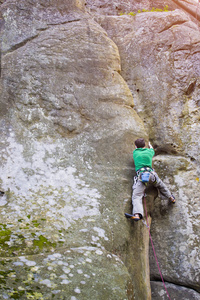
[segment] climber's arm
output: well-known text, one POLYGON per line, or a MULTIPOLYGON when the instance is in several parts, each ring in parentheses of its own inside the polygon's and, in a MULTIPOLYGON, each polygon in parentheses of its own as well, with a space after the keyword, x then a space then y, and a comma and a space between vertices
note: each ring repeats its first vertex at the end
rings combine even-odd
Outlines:
POLYGON ((149 148, 152 149, 153 149, 153 147, 149 141, 149 148))

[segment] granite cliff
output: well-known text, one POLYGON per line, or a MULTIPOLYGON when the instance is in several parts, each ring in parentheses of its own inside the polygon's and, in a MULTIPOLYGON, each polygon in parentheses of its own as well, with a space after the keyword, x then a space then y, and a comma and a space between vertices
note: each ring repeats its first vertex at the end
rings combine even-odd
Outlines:
POLYGON ((174 1, 140 1, 28 0, 1 0, 1 33, 0 128, 1 132, 0 195, 0 286, 2 299, 47 299, 86 300, 91 299, 122 300, 134 300, 167 299, 149 242, 148 230, 142 222, 132 223, 124 218, 124 212, 131 211, 131 188, 134 169, 132 154, 134 140, 142 136, 151 142, 156 150, 154 167, 178 199, 174 207, 151 187, 147 191, 147 208, 151 231, 158 259, 171 299, 200 299, 200 260, 199 251, 200 237, 199 186, 200 80, 200 32, 197 20, 174 1), (161 9, 168 5, 168 11, 151 11, 153 6, 161 9), (144 8, 150 12, 136 13, 144 8))

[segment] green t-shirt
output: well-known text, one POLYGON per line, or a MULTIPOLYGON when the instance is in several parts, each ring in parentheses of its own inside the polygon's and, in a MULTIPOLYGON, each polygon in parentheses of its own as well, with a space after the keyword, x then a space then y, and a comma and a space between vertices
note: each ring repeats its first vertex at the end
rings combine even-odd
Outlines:
POLYGON ((155 153, 154 149, 150 148, 136 148, 133 152, 133 157, 135 165, 135 169, 136 171, 143 167, 148 167, 152 168, 152 159, 155 154, 155 153))

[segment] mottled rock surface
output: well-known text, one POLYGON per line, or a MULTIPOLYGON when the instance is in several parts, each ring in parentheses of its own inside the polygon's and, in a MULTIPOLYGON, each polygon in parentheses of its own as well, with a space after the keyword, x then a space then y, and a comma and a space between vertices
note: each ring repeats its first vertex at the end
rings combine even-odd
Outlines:
MULTIPOLYGON (((195 166, 191 164, 190 160, 179 156, 165 156, 159 155, 154 159, 154 164, 160 175, 172 188, 177 198, 177 203, 169 210, 167 201, 163 199, 155 201, 155 208, 152 214, 152 227, 151 227, 158 260, 160 263, 163 275, 166 281, 193 289, 200 292, 200 281, 199 270, 200 266, 199 247, 200 242, 199 237, 200 220, 199 215, 199 183, 196 179, 196 171, 195 166)), ((160 277, 153 253, 153 251, 150 251, 150 262, 151 276, 152 280, 158 280, 160 277)))
POLYGON ((175 3, 171 0, 150 0, 137 0, 133 1, 127 0, 109 0, 111 1, 103 0, 95 0, 97 1, 90 0, 86 0, 86 7, 92 14, 113 15, 118 15, 121 13, 128 13, 133 12, 142 11, 143 9, 150 10, 153 8, 163 9, 167 5, 169 10, 173 10, 173 9, 177 8, 177 4, 175 3))
MULTIPOLYGON (((7 1, 1 7, 4 23, 2 28, 1 95, 1 183, 2 196, 0 202, 1 226, 1 293, 4 299, 117 299, 133 299, 134 286, 130 275, 133 271, 133 266, 129 274, 124 262, 131 246, 129 241, 130 229, 123 215, 130 192, 132 169, 132 143, 135 138, 142 135, 144 131, 143 122, 132 108, 133 100, 130 90, 120 74, 120 59, 118 49, 103 29, 84 12, 83 2, 73 1, 67 7, 65 1, 7 1)), ((146 281, 149 287, 149 276, 146 281)))
POLYGON ((178 6, 182 8, 187 12, 189 12, 190 15, 194 17, 199 21, 200 19, 200 10, 199 1, 193 0, 173 0, 178 6))
MULTIPOLYGON (((180 285, 193 288, 199 292, 200 280, 199 276, 200 260, 198 248, 200 243, 199 239, 200 225, 199 198, 199 136, 200 132, 199 121, 199 98, 200 88, 199 84, 200 72, 199 57, 200 35, 199 28, 190 19, 187 15, 179 10, 171 12, 142 13, 135 16, 107 17, 102 16, 96 18, 101 26, 106 30, 109 36, 118 45, 122 64, 122 75, 128 84, 134 97, 135 109, 144 122, 146 130, 150 137, 158 155, 154 162, 155 168, 177 198, 177 203, 172 209, 167 200, 157 198, 152 215, 152 234, 157 254, 165 280, 180 285)), ((152 251, 150 257, 151 280, 159 280, 160 277, 152 251)))
POLYGON ((177 153, 181 153, 199 161, 199 145, 198 141, 199 127, 199 82, 200 70, 199 59, 200 35, 198 27, 180 10, 176 10, 172 12, 166 12, 144 13, 138 14, 134 17, 128 16, 102 18, 99 22, 107 31, 109 35, 117 45, 119 49, 122 63, 122 75, 128 84, 134 97, 135 109, 143 120, 150 137, 154 142, 154 146, 157 147, 158 152, 177 153))
MULTIPOLYGON (((149 265, 149 244, 148 231, 144 223, 140 222, 134 224, 124 218, 124 212, 130 211, 132 177, 134 173, 132 160, 133 140, 142 136, 152 141, 159 155, 155 158, 154 165, 159 174, 175 194, 177 202, 173 207, 166 199, 158 198, 156 189, 148 189, 146 198, 149 221, 152 225, 152 235, 163 274, 173 298, 178 300, 184 294, 192 299, 199 296, 199 241, 200 215, 198 206, 200 189, 198 169, 199 163, 199 48, 200 36, 198 28, 187 15, 179 10, 159 13, 142 13, 135 16, 102 16, 116 13, 112 11, 119 1, 103 1, 87 2, 75 0, 67 1, 25 0, 16 1, 6 0, 1 6, 1 44, 0 117, 1 144, 0 183, 0 237, 1 269, 0 288, 3 299, 65 299, 70 300, 111 299, 151 300, 149 265)), ((165 297, 162 286, 154 280, 160 280, 151 251, 150 260, 153 300, 165 297)), ((138 10, 143 1, 120 1, 121 5, 131 10, 133 3, 138 10)))
MULTIPOLYGON (((170 298, 173 299, 195 300, 198 300, 199 298, 199 293, 195 292, 194 290, 178 286, 172 284, 166 283, 166 287, 170 295, 170 298)), ((165 290, 162 283, 158 282, 152 282, 151 286, 152 290, 152 300, 157 299, 165 300, 169 299, 165 290)))

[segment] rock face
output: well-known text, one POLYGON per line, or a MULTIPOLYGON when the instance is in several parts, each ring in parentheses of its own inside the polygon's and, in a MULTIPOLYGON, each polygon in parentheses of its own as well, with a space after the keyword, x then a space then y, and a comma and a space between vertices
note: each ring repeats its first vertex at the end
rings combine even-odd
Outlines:
POLYGON ((97 1, 90 0, 86 0, 86 6, 89 11, 93 14, 112 15, 118 15, 121 13, 137 12, 138 10, 142 11, 143 9, 150 10, 154 7, 155 8, 163 9, 166 5, 167 5, 170 10, 172 10, 178 7, 176 3, 173 2, 175 1, 169 0, 167 1, 163 0, 155 0, 151 1, 147 0, 138 0, 132 1, 126 0, 120 1, 122 0, 109 0, 111 1, 103 0, 95 0, 97 1))
POLYGON ((190 13, 190 15, 195 17, 198 20, 200 20, 200 12, 199 1, 187 0, 188 1, 182 0, 174 0, 174 2, 186 11, 190 13))
MULTIPOLYGON (((170 296, 170 298, 175 299, 180 299, 189 300, 193 299, 194 300, 198 300, 199 298, 199 293, 198 293, 191 289, 190 291, 190 289, 179 286, 174 285, 172 284, 166 283, 166 287, 169 292, 170 296)), ((152 286, 151 284, 152 290, 152 299, 169 299, 166 295, 165 289, 163 288, 163 284, 159 282, 152 282, 152 286)))
POLYGON ((198 136, 199 130, 198 126, 199 110, 199 75, 200 70, 199 61, 199 47, 200 37, 198 28, 185 14, 177 10, 172 12, 154 13, 146 13, 138 14, 134 17, 128 16, 122 16, 118 18, 111 17, 106 19, 103 17, 100 23, 108 32, 118 46, 120 52, 122 63, 122 74, 130 88, 134 98, 135 108, 140 116, 144 121, 149 134, 155 145, 159 153, 165 152, 174 154, 181 153, 193 159, 199 160, 198 153, 198 136), (121 28, 120 32, 117 28, 121 28))
MULTIPOLYGON (((199 186, 197 170, 199 163, 199 44, 200 33, 197 27, 181 10, 163 13, 142 13, 135 16, 98 16, 98 13, 115 14, 112 10, 117 1, 103 2, 53 0, 49 1, 6 0, 1 6, 1 77, 0 118, 1 141, 0 212, 1 294, 4 299, 107 299, 135 299, 144 300, 151 299, 149 264, 149 244, 148 231, 142 222, 133 224, 125 219, 123 213, 131 209, 130 203, 132 178, 134 174, 132 158, 133 141, 142 135, 146 140, 150 139, 156 148, 155 168, 177 197, 177 203, 173 208, 166 199, 159 197, 154 201, 158 191, 151 188, 147 190, 147 208, 150 223, 152 218, 152 234, 162 271, 170 291, 174 297, 196 299, 199 295, 199 275, 200 261, 198 249, 199 241, 200 215, 198 209, 199 186), (95 20, 90 12, 95 9, 95 20)), ((150 251, 150 263, 153 299, 167 299, 159 282, 159 275, 150 251)), ((143 5, 142 1, 125 1, 120 3, 125 7, 143 5)))
MULTIPOLYGON (((123 215, 130 192, 132 169, 132 143, 136 137, 143 135, 144 131, 143 122, 132 108, 133 104, 132 95, 126 83, 120 75, 120 59, 117 47, 98 24, 90 18, 84 10, 84 3, 72 0, 68 6, 65 1, 28 1, 6 1, 1 7, 3 20, 2 29, 1 94, 1 158, 1 260, 2 270, 1 293, 4 299, 54 299, 117 299, 133 299, 133 285, 130 273, 123 261, 131 247, 129 239, 130 229, 123 215)), ((149 277, 146 281, 149 289, 149 277)))
MULTIPOLYGON (((167 281, 190 287, 199 291, 199 272, 200 262, 198 249, 199 245, 199 232, 200 222, 198 205, 199 183, 198 171, 199 161, 199 99, 199 80, 200 76, 199 55, 200 35, 198 27, 181 11, 177 10, 171 12, 138 14, 134 17, 129 16, 113 17, 97 17, 99 23, 118 46, 122 63, 122 75, 128 84, 133 95, 136 110, 144 122, 146 130, 159 154, 154 161, 154 165, 159 174, 170 187, 178 200, 172 211, 165 200, 157 200, 152 215, 152 233, 157 251, 158 258, 161 263, 164 276, 167 281)), ((152 252, 150 258, 151 279, 159 280, 160 276, 152 252)))

